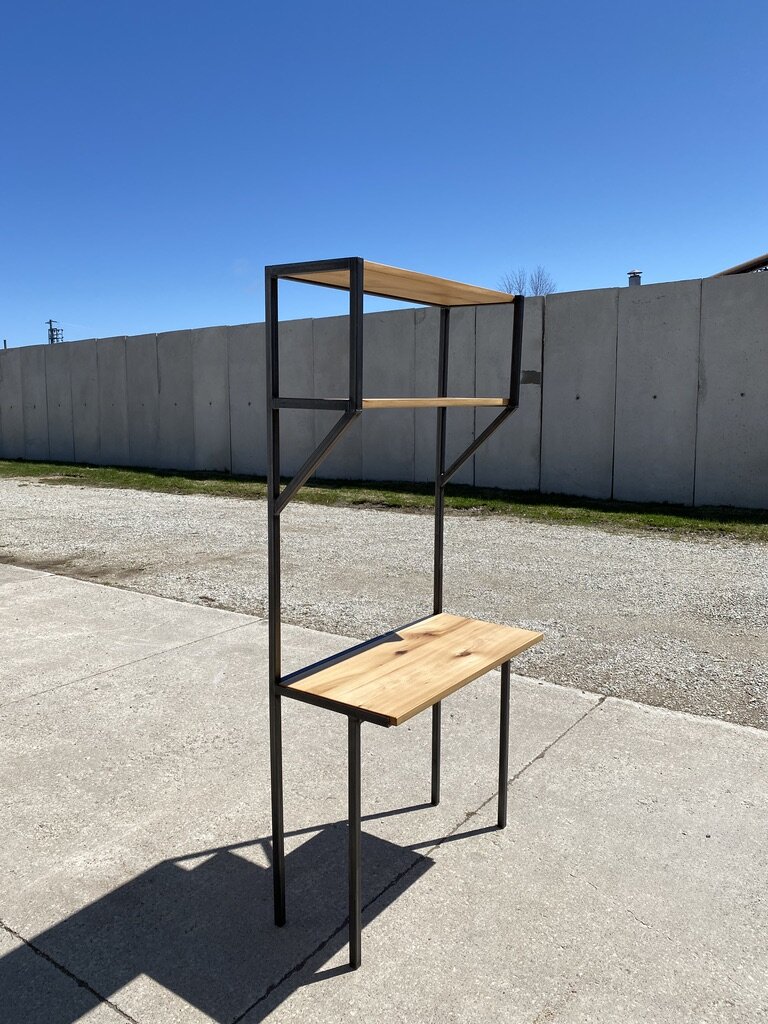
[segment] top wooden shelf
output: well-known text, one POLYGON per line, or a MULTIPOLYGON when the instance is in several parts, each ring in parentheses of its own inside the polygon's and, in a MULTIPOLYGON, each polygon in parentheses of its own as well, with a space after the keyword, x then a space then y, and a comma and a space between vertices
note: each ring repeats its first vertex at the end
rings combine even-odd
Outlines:
MULTIPOLYGON (((514 296, 504 292, 457 282, 364 260, 364 292, 369 295, 436 306, 456 306, 507 303, 514 301, 514 296)), ((349 290, 349 271, 345 269, 335 269, 281 274, 284 279, 349 290)))
POLYGON ((491 624, 450 614, 441 613, 388 633, 286 677, 279 688, 286 694, 318 703, 343 713, 358 712, 383 725, 398 725, 542 640, 542 634, 524 629, 491 624))

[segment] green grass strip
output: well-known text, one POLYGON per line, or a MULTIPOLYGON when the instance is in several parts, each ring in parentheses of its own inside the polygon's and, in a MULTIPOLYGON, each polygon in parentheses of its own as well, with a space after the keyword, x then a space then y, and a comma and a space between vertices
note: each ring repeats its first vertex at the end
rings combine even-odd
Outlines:
MULTIPOLYGON (((449 485, 446 492, 446 507, 455 512, 512 516, 530 521, 580 525, 635 532, 652 530, 683 534, 730 535, 747 541, 768 542, 768 510, 682 506, 622 502, 457 485, 449 485)), ((44 484, 120 488, 178 494, 201 494, 254 500, 266 498, 266 484, 264 478, 205 472, 188 472, 0 460, 0 478, 35 478, 44 484)), ((332 506, 362 506, 413 511, 430 511, 433 505, 433 485, 392 482, 357 482, 329 480, 311 482, 298 493, 296 501, 332 506)))

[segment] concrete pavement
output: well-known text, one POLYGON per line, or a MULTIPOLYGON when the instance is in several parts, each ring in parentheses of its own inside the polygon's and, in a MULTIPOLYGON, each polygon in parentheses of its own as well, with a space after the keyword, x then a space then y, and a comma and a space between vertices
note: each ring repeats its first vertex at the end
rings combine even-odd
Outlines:
MULTIPOLYGON (((492 674, 450 698, 444 706, 443 802, 438 809, 425 806, 429 793, 429 715, 395 729, 363 728, 364 896, 363 967, 346 973, 345 724, 341 717, 292 702, 285 709, 288 926, 278 931, 271 925, 265 623, 251 617, 0 565, 0 826, 0 1019, 11 1024, 109 1023, 308 1021, 563 1021, 755 1022, 768 1020, 768 734, 513 676, 510 827, 495 831, 498 675, 492 674)), ((296 627, 285 627, 286 670, 347 646, 349 640, 296 627)))

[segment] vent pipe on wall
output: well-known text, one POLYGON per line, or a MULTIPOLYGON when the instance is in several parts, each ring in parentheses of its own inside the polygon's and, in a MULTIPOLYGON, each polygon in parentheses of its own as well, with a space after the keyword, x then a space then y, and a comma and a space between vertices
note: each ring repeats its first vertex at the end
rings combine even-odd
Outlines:
POLYGON ((641 285, 641 277, 642 271, 638 270, 630 270, 628 273, 628 286, 637 286, 641 285))

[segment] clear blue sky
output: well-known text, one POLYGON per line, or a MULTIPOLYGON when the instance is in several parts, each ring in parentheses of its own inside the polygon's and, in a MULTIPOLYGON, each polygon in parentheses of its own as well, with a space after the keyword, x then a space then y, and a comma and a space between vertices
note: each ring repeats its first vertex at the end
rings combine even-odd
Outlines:
MULTIPOLYGON (((263 320, 263 264, 351 254, 490 286, 517 265, 545 264, 562 291, 626 284, 625 271, 638 266, 647 282, 704 276, 768 250, 766 72, 768 5, 764 0, 611 2, 364 2, 137 0, 130 2, 25 2, 5 6, 2 29, 2 159, 0 163, 0 335, 13 344, 43 342, 47 317, 62 321, 68 339, 263 320)), ((340 296, 289 285, 281 313, 296 316, 340 310, 340 296)))

